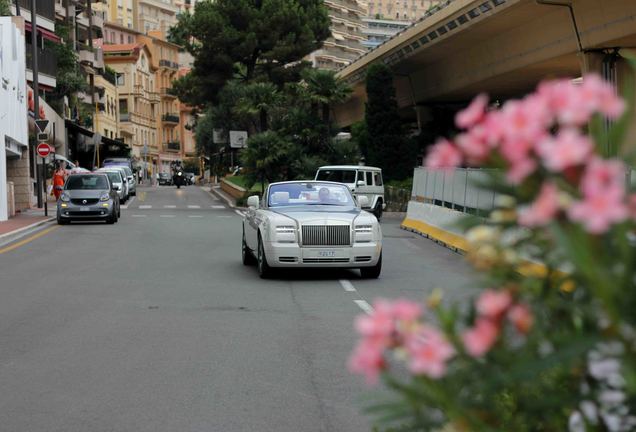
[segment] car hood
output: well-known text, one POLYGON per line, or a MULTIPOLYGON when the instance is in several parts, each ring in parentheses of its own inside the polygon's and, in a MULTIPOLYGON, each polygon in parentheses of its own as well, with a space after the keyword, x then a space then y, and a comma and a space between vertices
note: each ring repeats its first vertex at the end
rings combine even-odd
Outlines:
POLYGON ((304 207, 295 207, 272 209, 273 212, 290 218, 301 224, 324 224, 328 225, 340 222, 341 223, 351 224, 361 213, 360 209, 350 207, 340 208, 332 206, 317 206, 309 208, 304 207))
POLYGON ((99 199, 101 195, 108 192, 108 190, 83 190, 76 189, 78 190, 67 190, 65 191, 71 199, 99 199))

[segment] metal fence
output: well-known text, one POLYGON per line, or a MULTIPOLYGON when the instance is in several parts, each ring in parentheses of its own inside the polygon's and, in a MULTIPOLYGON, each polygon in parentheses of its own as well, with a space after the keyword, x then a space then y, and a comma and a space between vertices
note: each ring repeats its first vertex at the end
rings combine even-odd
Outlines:
MULTIPOLYGON (((439 170, 422 167, 417 167, 414 172, 412 199, 420 202, 424 202, 476 215, 485 215, 494 209, 498 194, 490 190, 483 189, 479 185, 484 183, 488 176, 493 170, 473 168, 458 168, 451 170, 439 170)), ((636 190, 636 169, 631 169, 626 174, 626 183, 636 190)))

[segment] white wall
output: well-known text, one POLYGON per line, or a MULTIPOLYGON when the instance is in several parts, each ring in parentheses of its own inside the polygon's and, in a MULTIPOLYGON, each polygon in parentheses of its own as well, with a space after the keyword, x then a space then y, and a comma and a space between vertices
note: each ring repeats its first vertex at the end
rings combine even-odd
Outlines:
POLYGON ((10 137, 18 146, 28 146, 27 102, 26 87, 26 76, 24 22, 23 18, 17 17, 0 17, 0 221, 7 220, 7 195, 6 136, 10 137))

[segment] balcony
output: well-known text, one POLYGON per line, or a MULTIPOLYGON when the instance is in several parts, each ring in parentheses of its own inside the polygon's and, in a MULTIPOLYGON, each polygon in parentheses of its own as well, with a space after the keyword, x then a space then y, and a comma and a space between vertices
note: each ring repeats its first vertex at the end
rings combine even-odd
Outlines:
POLYGON ((171 141, 163 144, 163 151, 168 152, 180 152, 181 148, 180 142, 178 141, 171 141))
POLYGON ((178 68, 178 64, 169 60, 165 59, 160 59, 159 62, 159 66, 161 67, 173 69, 177 69, 178 68))
POLYGON ((172 125, 177 125, 179 122, 179 117, 177 114, 171 113, 167 113, 162 115, 162 121, 167 124, 172 125))
POLYGON ((142 85, 138 84, 133 86, 133 89, 131 94, 139 96, 141 96, 144 94, 144 90, 142 85))
POLYGON ((149 101, 153 104, 160 103, 160 96, 158 92, 149 91, 145 93, 149 101))
POLYGON ((162 89, 161 87, 161 97, 169 99, 176 99, 177 97, 175 90, 172 88, 167 87, 163 87, 162 89))
MULTIPOLYGON (((55 3, 50 0, 36 0, 36 7, 37 15, 48 19, 54 23, 56 19, 55 14, 55 3)), ((21 15, 30 20, 30 12, 28 15, 22 12, 22 10, 26 10, 30 11, 31 6, 31 0, 19 0, 21 11, 21 15)))
MULTIPOLYGON (((55 54, 52 50, 38 50, 37 56, 39 73, 48 75, 52 77, 56 77, 57 73, 57 58, 55 54)), ((26 44, 26 63, 27 69, 32 70, 32 44, 26 44)))
POLYGON ((127 122, 131 121, 131 113, 121 113, 120 111, 119 118, 120 122, 127 122))

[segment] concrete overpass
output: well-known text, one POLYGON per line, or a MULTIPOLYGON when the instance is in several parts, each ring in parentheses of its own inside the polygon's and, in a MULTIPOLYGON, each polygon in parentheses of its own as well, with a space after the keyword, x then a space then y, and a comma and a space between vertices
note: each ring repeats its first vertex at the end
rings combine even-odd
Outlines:
POLYGON ((335 108, 335 120, 342 127, 348 126, 364 117, 364 104, 366 100, 364 81, 367 67, 373 62, 384 62, 394 70, 398 103, 404 115, 410 117, 423 128, 435 107, 463 105, 478 93, 487 91, 493 99, 504 99, 522 95, 533 89, 541 79, 560 76, 579 77, 583 71, 595 71, 616 82, 620 82, 625 73, 630 73, 620 55, 620 50, 636 47, 636 0, 449 0, 443 7, 340 71, 339 77, 352 85, 354 91, 348 101, 335 108), (540 3, 569 3, 571 8, 540 3))

